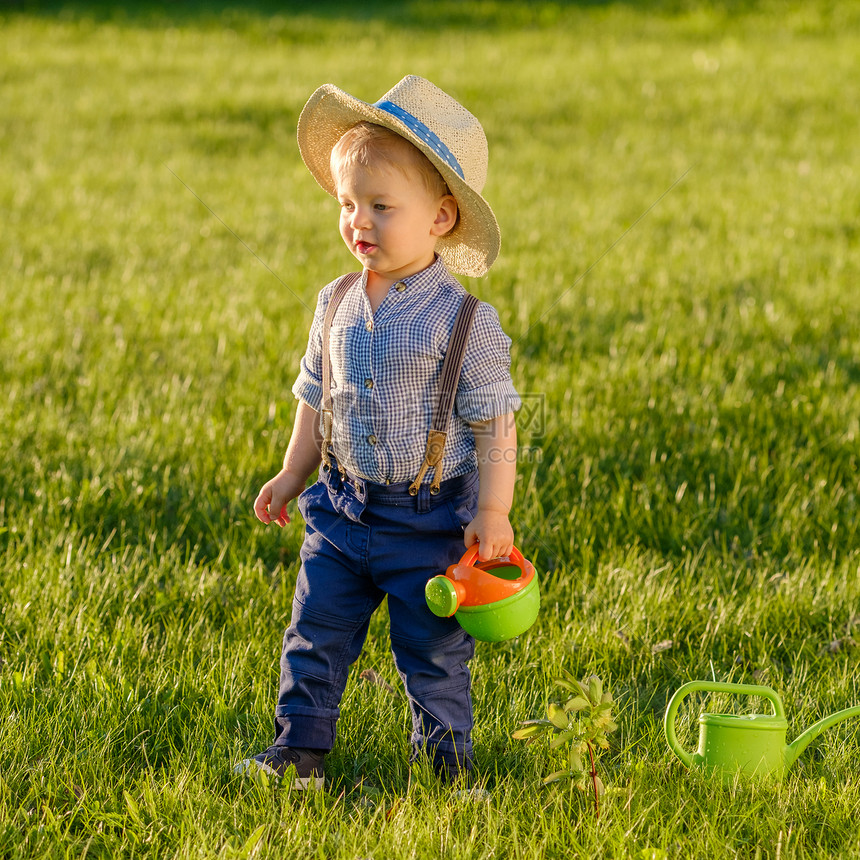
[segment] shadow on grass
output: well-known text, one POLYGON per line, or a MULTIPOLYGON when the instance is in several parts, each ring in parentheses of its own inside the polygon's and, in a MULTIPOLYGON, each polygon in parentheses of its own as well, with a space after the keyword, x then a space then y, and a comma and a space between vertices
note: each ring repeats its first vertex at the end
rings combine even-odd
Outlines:
MULTIPOLYGON (((265 0, 244 0, 240 3, 227 0, 193 0, 184 3, 48 2, 6 0, 0 3, 0 13, 59 18, 70 21, 88 20, 157 28, 181 25, 226 26, 238 29, 264 19, 275 28, 273 35, 287 34, 295 18, 312 19, 323 25, 334 22, 378 20, 398 27, 419 29, 480 27, 485 30, 497 28, 551 26, 559 22, 569 9, 623 8, 647 14, 670 16, 686 14, 697 9, 714 9, 714 4, 705 0, 555 0, 551 2, 525 3, 520 0, 495 0, 480 2, 414 0, 410 2, 371 1, 360 4, 341 2, 322 2, 311 5, 304 2, 269 2, 265 0)), ((763 0, 724 0, 718 7, 721 14, 731 17, 755 11, 761 7, 763 0)))

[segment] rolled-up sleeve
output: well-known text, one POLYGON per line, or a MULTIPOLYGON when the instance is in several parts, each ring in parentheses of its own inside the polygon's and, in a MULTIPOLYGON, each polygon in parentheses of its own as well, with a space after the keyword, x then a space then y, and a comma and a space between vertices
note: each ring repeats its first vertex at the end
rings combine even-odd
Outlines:
POLYGON ((483 422, 519 410, 522 401, 513 384, 510 371, 511 360, 510 351, 511 342, 502 329, 497 313, 493 307, 485 303, 480 303, 468 342, 455 403, 457 414, 469 424, 483 422))
POLYGON ((300 371, 291 391, 295 397, 305 402, 318 412, 321 408, 322 392, 322 330, 326 309, 332 292, 331 288, 325 288, 319 295, 312 324, 310 330, 307 348, 300 365, 300 371))

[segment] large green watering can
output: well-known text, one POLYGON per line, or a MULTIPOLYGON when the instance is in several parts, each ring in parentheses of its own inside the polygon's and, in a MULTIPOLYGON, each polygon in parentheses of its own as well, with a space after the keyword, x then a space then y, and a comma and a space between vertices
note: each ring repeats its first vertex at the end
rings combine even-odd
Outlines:
POLYGON ((825 730, 842 721, 860 714, 860 705, 845 709, 824 718, 809 727, 790 744, 786 744, 787 722, 782 701, 774 690, 765 686, 699 681, 694 681, 680 687, 669 701, 664 720, 665 735, 671 749, 688 768, 697 767, 715 772, 730 782, 738 773, 758 779, 779 781, 809 744, 825 730), (715 692, 762 697, 770 701, 774 714, 739 715, 704 713, 699 716, 699 750, 692 754, 682 748, 676 737, 675 724, 677 712, 683 698, 694 692, 715 692))

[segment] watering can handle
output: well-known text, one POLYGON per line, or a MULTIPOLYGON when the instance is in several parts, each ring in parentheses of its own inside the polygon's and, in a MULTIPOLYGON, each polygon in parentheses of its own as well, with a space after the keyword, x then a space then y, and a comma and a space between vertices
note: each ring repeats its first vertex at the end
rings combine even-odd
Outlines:
MULTIPOLYGON (((457 564, 464 566, 474 566, 478 563, 479 544, 477 542, 467 549, 465 553, 457 564)), ((510 561, 524 573, 526 568, 526 562, 522 554, 518 548, 514 546, 511 551, 509 557, 510 561)))
POLYGON ((675 728, 675 722, 678 709, 683 698, 694 692, 722 692, 737 695, 759 696, 768 699, 773 707, 775 717, 785 719, 784 707, 777 693, 773 690, 765 686, 702 681, 693 681, 681 686, 671 698, 668 704, 664 721, 664 728, 667 741, 671 749, 688 768, 693 766, 692 756, 682 748, 677 739, 675 728))

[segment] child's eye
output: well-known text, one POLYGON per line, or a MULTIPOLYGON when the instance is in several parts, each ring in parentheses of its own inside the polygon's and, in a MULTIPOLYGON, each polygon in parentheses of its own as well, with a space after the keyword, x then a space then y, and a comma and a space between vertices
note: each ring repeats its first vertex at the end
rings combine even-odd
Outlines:
POLYGON ((346 211, 352 211, 354 207, 353 203, 346 201, 341 201, 341 208, 346 211))
POLYGON ((385 211, 389 208, 386 204, 382 203, 376 203, 378 204, 374 204, 374 209, 377 211, 385 211))

